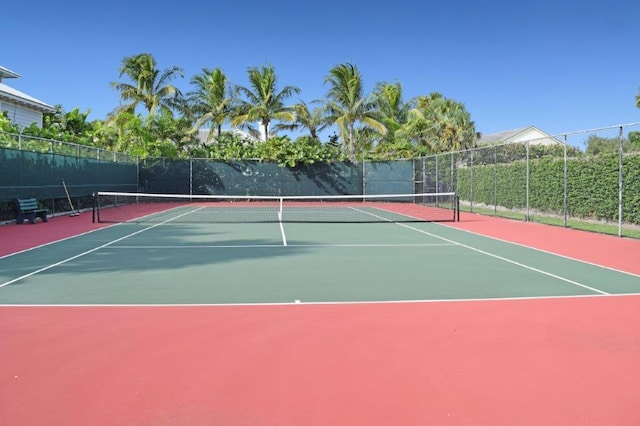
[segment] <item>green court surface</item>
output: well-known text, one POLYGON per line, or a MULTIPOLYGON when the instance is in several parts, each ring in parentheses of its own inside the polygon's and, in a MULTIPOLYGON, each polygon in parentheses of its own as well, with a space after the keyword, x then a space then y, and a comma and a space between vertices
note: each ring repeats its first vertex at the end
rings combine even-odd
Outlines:
POLYGON ((0 258, 0 304, 193 304, 326 303, 574 296, 638 293, 640 280, 637 276, 481 236, 436 223, 225 223, 221 224, 123 223, 20 253, 0 258))

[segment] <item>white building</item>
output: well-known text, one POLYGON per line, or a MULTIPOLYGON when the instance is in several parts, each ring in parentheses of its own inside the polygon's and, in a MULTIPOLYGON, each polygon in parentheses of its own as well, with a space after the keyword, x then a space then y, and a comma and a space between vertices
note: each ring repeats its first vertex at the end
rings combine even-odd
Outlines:
MULTIPOLYGON (((232 134, 238 136, 243 139, 254 142, 258 142, 261 140, 247 132, 240 129, 222 129, 222 134, 232 134)), ((197 139, 203 144, 208 144, 210 140, 209 136, 212 129, 202 128, 198 130, 197 139)))
POLYGON ((551 145, 561 143, 559 140, 537 128, 533 125, 528 127, 520 128, 487 135, 481 135, 480 139, 477 142, 477 146, 495 145, 499 144, 516 143, 523 143, 528 141, 532 145, 551 145))
POLYGON ((0 113, 6 112, 10 121, 21 128, 27 127, 34 123, 39 127, 42 127, 43 113, 53 113, 57 110, 54 107, 4 84, 4 79, 19 78, 20 75, 6 68, 0 66, 0 113))

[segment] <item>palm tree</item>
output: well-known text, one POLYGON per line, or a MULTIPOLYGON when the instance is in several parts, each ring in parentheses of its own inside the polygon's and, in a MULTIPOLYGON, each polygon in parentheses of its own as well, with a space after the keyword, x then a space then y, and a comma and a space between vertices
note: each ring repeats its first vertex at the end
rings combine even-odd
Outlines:
POLYGON ((377 119, 373 103, 365 99, 361 75, 357 67, 350 63, 345 63, 336 66, 330 70, 329 75, 325 80, 330 86, 327 96, 326 108, 330 122, 337 125, 342 138, 346 143, 349 153, 349 157, 352 162, 356 163, 355 123, 358 122, 382 135, 387 133, 385 126, 377 119))
POLYGON ((318 107, 311 109, 309 107, 304 101, 300 101, 300 103, 293 105, 292 109, 294 113, 294 121, 289 124, 281 124, 277 126, 278 129, 289 130, 295 130, 303 128, 309 131, 311 137, 315 140, 319 140, 318 133, 325 129, 329 124, 325 115, 325 109, 321 107, 318 107))
POLYGON ((463 104, 443 97, 440 93, 435 92, 427 96, 418 96, 416 108, 409 111, 407 122, 399 131, 400 134, 413 140, 420 146, 425 147, 429 153, 443 152, 470 148, 474 146, 478 136, 475 130, 475 125, 463 104))
MULTIPOLYGON (((191 80, 191 84, 195 86, 195 90, 188 95, 189 102, 191 106, 191 110, 196 118, 193 130, 196 131, 204 124, 208 122, 216 128, 215 137, 220 138, 223 123, 230 118, 234 99, 231 95, 231 87, 228 78, 220 68, 211 69, 203 68, 202 73, 194 76, 191 80)), ((207 139, 208 143, 214 136, 214 132, 210 131, 207 139)))
POLYGON ((115 115, 124 111, 132 113, 139 104, 143 104, 149 115, 153 115, 160 110, 170 112, 181 95, 179 89, 168 83, 176 77, 183 77, 183 69, 174 66, 163 71, 158 70, 155 58, 150 53, 142 53, 134 56, 124 58, 120 70, 119 77, 127 76, 133 83, 112 82, 111 86, 120 93, 122 103, 115 111, 115 115))
POLYGON ((253 66, 247 70, 250 84, 249 88, 241 86, 237 88, 238 93, 244 95, 245 99, 240 100, 238 112, 231 120, 233 126, 242 125, 248 129, 250 133, 262 136, 264 141, 269 137, 270 123, 274 120, 290 122, 296 119, 291 108, 285 106, 284 101, 295 93, 299 93, 300 89, 294 86, 286 86, 278 92, 277 77, 274 67, 270 65, 265 65, 258 68, 253 66), (262 132, 260 132, 249 123, 259 122, 262 132))
POLYGON ((381 121, 387 129, 387 133, 382 142, 389 143, 393 143, 396 137, 396 133, 407 120, 409 110, 414 107, 415 101, 412 100, 405 104, 402 97, 402 86, 400 82, 395 83, 381 82, 376 85, 373 94, 374 103, 379 115, 381 121))

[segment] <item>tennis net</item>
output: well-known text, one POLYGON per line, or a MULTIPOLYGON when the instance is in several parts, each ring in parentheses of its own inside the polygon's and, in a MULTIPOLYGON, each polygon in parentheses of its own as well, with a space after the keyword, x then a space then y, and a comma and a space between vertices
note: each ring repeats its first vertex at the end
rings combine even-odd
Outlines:
POLYGON ((330 223, 451 221, 459 220, 458 199, 455 193, 436 193, 368 195, 308 196, 249 196, 191 195, 135 193, 115 192, 98 192, 95 196, 93 220, 99 222, 200 223, 250 223, 273 222, 326 222, 330 223))

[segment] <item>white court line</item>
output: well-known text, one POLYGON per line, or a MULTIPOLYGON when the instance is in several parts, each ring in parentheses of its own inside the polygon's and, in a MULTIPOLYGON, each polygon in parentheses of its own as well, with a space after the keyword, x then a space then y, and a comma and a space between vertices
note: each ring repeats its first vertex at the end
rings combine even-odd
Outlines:
POLYGON ((572 299, 609 298, 615 298, 638 297, 640 293, 623 293, 619 294, 611 294, 601 295, 597 294, 579 295, 539 296, 476 298, 446 299, 393 300, 353 301, 328 301, 306 302, 301 301, 285 302, 267 302, 223 303, 175 303, 123 304, 0 304, 1 308, 97 308, 101 308, 105 307, 112 308, 147 308, 170 307, 187 307, 191 308, 204 307, 259 307, 305 305, 356 305, 405 304, 463 303, 524 301, 531 300, 555 300, 572 299))
MULTIPOLYGON (((522 268, 526 269, 548 276, 589 290, 604 295, 609 295, 609 293, 603 291, 587 285, 569 279, 543 270, 500 256, 465 244, 439 236, 403 223, 395 222, 395 224, 420 233, 431 236, 482 254, 513 264, 522 268)), ((386 220, 384 217, 376 215, 372 213, 364 211, 354 208, 354 209, 363 213, 366 213, 378 218, 386 220)))
MULTIPOLYGON (((282 234, 282 245, 285 246, 287 245, 287 236, 284 232, 284 225, 282 222, 282 220, 280 220, 280 234, 282 234)), ((280 213, 278 213, 279 218, 280 217, 280 213)))
POLYGON ((50 269, 89 254, 123 240, 159 226, 181 217, 196 212, 204 207, 199 208, 182 214, 167 220, 142 229, 109 242, 58 262, 51 264, 37 270, 1 284, 0 287, 1 288, 24 279, 39 273, 50 269))
POLYGON ((601 268, 628 275, 640 278, 640 274, 622 270, 588 261, 564 255, 554 252, 534 247, 524 244, 506 240, 496 237, 483 234, 465 229, 445 224, 439 223, 437 225, 461 231, 478 236, 513 245, 525 248, 560 257, 570 260, 582 263, 601 268))
POLYGON ((31 251, 40 248, 60 242, 68 240, 79 237, 98 231, 121 225, 121 223, 117 223, 111 225, 91 230, 78 234, 45 243, 32 247, 15 252, 0 256, 0 260, 19 254, 31 251))

